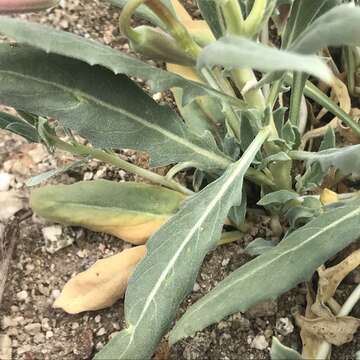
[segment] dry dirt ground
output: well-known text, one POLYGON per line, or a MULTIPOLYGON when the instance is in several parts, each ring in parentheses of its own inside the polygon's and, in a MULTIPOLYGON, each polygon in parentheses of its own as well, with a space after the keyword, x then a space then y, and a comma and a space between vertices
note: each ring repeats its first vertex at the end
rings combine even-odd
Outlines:
MULTIPOLYGON (((120 301, 110 308, 102 311, 84 313, 74 316, 52 308, 52 304, 69 278, 75 274, 86 269, 98 259, 114 254, 129 246, 122 241, 106 235, 94 233, 78 228, 68 228, 48 223, 34 215, 22 223, 8 274, 3 300, 0 306, 0 338, 8 342, 13 359, 62 359, 66 360, 88 359, 123 327, 123 302, 120 301), (54 245, 51 241, 53 236, 72 244, 53 253, 54 245)), ((177 344, 167 353, 162 346, 156 355, 157 360, 168 358, 173 359, 233 359, 254 360, 268 359, 272 336, 276 334, 285 344, 299 349, 300 345, 298 331, 291 316, 291 308, 305 305, 305 288, 301 286, 275 301, 265 303, 243 314, 236 314, 177 344)), ((27 17, 34 21, 51 24, 59 28, 99 40, 112 46, 127 48, 119 37, 117 26, 118 11, 99 1, 64 0, 59 8, 27 17)), ((64 153, 48 154, 41 145, 29 145, 16 136, 0 131, 0 174, 9 180, 0 191, 16 191, 21 196, 19 206, 24 208, 28 206, 29 189, 24 184, 29 177, 65 164, 71 157, 64 153)), ((259 216, 249 234, 245 235, 243 240, 217 249, 208 255, 192 292, 182 304, 178 316, 184 312, 189 304, 193 303, 212 288, 229 273, 250 259, 243 252, 244 246, 256 236, 271 236, 267 216, 259 216)), ((104 178, 119 181, 125 181, 133 178, 121 170, 90 161, 87 165, 72 170, 51 180, 50 183, 71 183, 84 179, 104 178)), ((358 335, 352 344, 334 350, 333 359, 339 360, 354 359, 356 350, 360 349, 360 339, 358 335)), ((339 291, 347 295, 359 279, 351 278, 339 291)), ((129 160, 138 161, 137 156, 128 153, 129 160)), ((0 223, 0 236, 4 228, 0 223)), ((260 288, 272 284, 259 284, 260 288)), ((190 1, 189 7, 193 9, 190 1)))

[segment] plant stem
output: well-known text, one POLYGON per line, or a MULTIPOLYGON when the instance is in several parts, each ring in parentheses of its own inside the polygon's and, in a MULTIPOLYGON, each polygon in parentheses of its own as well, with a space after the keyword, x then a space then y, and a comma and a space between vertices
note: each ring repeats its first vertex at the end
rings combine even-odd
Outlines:
POLYGON ((227 0, 220 5, 222 13, 226 23, 226 29, 228 33, 238 35, 243 35, 243 25, 244 21, 240 5, 238 0, 227 0))
MULTIPOLYGON (((360 125, 353 120, 349 115, 336 104, 327 96, 320 90, 309 81, 306 81, 304 90, 304 94, 325 108, 329 111, 336 116, 348 126, 352 129, 355 134, 360 138, 360 125)), ((287 74, 285 78, 286 83, 291 86, 292 82, 292 75, 287 74)))
POLYGON ((268 0, 255 0, 252 8, 250 13, 246 19, 244 23, 244 31, 246 35, 246 36, 251 37, 258 33, 264 17, 267 5, 268 0))
POLYGON ((293 78, 293 82, 291 90, 290 104, 290 108, 289 121, 294 125, 298 127, 299 125, 300 110, 301 106, 301 101, 303 94, 303 90, 305 85, 306 77, 303 73, 295 72, 293 78))
MULTIPOLYGON (((360 299, 360 285, 359 283, 352 293, 345 302, 337 315, 339 317, 347 316, 349 314, 360 299)), ((328 357, 329 353, 331 349, 331 344, 325 341, 323 341, 320 346, 319 350, 316 357, 316 360, 326 360, 328 357)))
POLYGON ((166 179, 165 177, 130 163, 122 159, 115 155, 111 154, 99 149, 92 148, 79 144, 70 144, 63 141, 54 136, 48 135, 50 136, 54 146, 60 149, 71 153, 77 155, 84 157, 91 157, 98 160, 111 164, 124 170, 135 174, 151 181, 180 192, 184 194, 189 195, 193 194, 193 192, 182 185, 175 181, 170 179, 166 179))

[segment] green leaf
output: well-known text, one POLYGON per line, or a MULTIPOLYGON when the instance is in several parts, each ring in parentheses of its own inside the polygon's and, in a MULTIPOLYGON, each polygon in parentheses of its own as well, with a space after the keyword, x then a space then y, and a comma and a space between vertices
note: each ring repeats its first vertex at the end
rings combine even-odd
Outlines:
POLYGON ((360 199, 328 211, 286 237, 279 245, 254 259, 238 269, 224 280, 212 291, 196 303, 192 305, 170 333, 170 343, 172 344, 235 312, 244 312, 250 307, 260 302, 274 298, 287 291, 303 281, 308 281, 316 269, 328 259, 358 239, 360 232, 359 226, 360 216, 360 199), (271 283, 271 286, 261 286, 266 283, 271 283))
POLYGON ((71 33, 57 30, 47 26, 2 16, 0 19, 0 33, 14 39, 20 43, 24 43, 43 50, 49 53, 53 53, 84 61, 91 65, 101 65, 117 74, 124 74, 145 80, 152 91, 156 92, 165 90, 175 87, 181 87, 184 91, 184 103, 190 102, 198 96, 205 95, 212 95, 239 106, 242 102, 237 99, 221 93, 203 84, 188 80, 173 73, 165 71, 119 51, 95 41, 87 39, 71 33))
POLYGON ((306 155, 307 167, 317 163, 321 166, 321 169, 325 174, 332 166, 340 171, 342 175, 349 175, 360 176, 360 145, 353 145, 348 147, 328 149, 319 152, 309 153, 305 153, 306 155))
POLYGON ((310 54, 318 52, 320 49, 331 46, 354 45, 360 45, 360 39, 358 35, 360 31, 360 8, 349 4, 346 4, 335 7, 327 12, 316 20, 302 33, 291 47, 292 50, 306 54, 310 54))
POLYGON ((7 105, 32 113, 57 119, 63 126, 76 131, 91 142, 97 148, 129 148, 149 152, 153 166, 191 160, 199 164, 199 168, 225 168, 231 161, 221 154, 209 132, 200 137, 190 132, 176 113, 167 106, 160 106, 124 75, 116 75, 101 67, 92 67, 80 61, 52 54, 46 54, 42 51, 24 46, 12 47, 4 43, 0 48, 0 78, 2 85, 0 89, 0 102, 7 105))
POLYGON ((4 112, 0 112, 0 129, 2 129, 10 131, 25 138, 30 142, 35 142, 36 144, 40 140, 37 132, 35 127, 34 127, 25 121, 20 118, 4 112))
POLYGON ((174 217, 161 228, 147 243, 147 256, 137 267, 129 283, 125 301, 125 316, 127 325, 126 329, 121 331, 94 359, 145 359, 150 358, 158 343, 166 332, 174 319, 176 310, 183 299, 191 290, 202 262, 207 252, 215 246, 220 237, 223 223, 231 207, 239 204, 241 197, 243 178, 254 157, 269 134, 269 128, 260 131, 258 136, 239 161, 233 165, 217 180, 189 199, 174 217))
POLYGON ((284 32, 282 42, 282 48, 289 48, 302 33, 320 16, 338 4, 339 4, 339 0, 295 0, 292 6, 290 16, 287 22, 284 32))
POLYGON ((270 352, 271 360, 304 360, 300 354, 296 351, 290 348, 285 346, 275 337, 273 337, 271 350, 270 352))
POLYGON ((263 254, 271 249, 273 249, 275 245, 271 240, 266 240, 262 238, 257 238, 249 243, 246 247, 245 250, 246 253, 252 256, 257 256, 263 254))
POLYGON ((327 150, 332 148, 336 148, 336 138, 334 130, 331 126, 329 126, 324 136, 319 148, 319 151, 327 150))
POLYGON ((297 193, 286 190, 281 190, 267 194, 263 197, 261 199, 257 204, 261 206, 284 204, 289 201, 294 200, 299 198, 299 196, 297 193))
POLYGON ((215 37, 218 38, 222 35, 222 28, 219 20, 221 16, 219 10, 219 5, 217 0, 197 0, 197 3, 201 13, 202 17, 204 18, 211 29, 215 37))
POLYGON ((142 243, 175 213, 185 198, 182 194, 162 187, 140 183, 126 182, 120 183, 104 180, 78 182, 72 185, 64 185, 46 186, 32 191, 30 201, 32 209, 39 215, 49 220, 70 225, 82 226, 96 231, 109 233, 136 244, 142 243))
POLYGON ((298 54, 269 47, 241 37, 231 36, 227 36, 207 46, 202 52, 198 61, 199 67, 208 66, 220 65, 226 68, 251 68, 261 71, 277 71, 284 70, 304 72, 318 77, 326 82, 330 83, 333 75, 327 65, 318 56, 304 55, 298 54), (218 54, 222 54, 221 58, 218 54))

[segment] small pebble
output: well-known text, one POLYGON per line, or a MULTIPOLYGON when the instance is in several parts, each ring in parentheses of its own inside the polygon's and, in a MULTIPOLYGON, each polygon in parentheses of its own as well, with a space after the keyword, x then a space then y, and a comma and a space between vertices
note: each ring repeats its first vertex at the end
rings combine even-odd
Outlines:
POLYGON ((18 300, 21 301, 26 301, 28 299, 28 295, 27 291, 24 290, 19 292, 16 295, 18 300))
POLYGON ((251 347, 258 350, 266 350, 269 345, 264 335, 260 334, 262 335, 257 335, 253 340, 251 344, 251 347))
POLYGON ((95 334, 98 336, 103 336, 106 332, 105 328, 103 327, 101 328, 100 328, 98 332, 95 334))
POLYGON ((40 333, 41 329, 41 324, 39 323, 30 323, 24 327, 25 331, 31 335, 35 335, 40 333))
POLYGON ((99 315, 97 315, 94 320, 96 322, 94 323, 99 323, 101 320, 101 316, 99 315))
POLYGON ((290 334, 294 331, 294 326, 290 320, 289 318, 280 318, 276 323, 276 329, 281 335, 286 336, 290 334))
POLYGON ((0 191, 8 191, 10 187, 11 182, 13 178, 13 176, 5 172, 0 172, 0 191))

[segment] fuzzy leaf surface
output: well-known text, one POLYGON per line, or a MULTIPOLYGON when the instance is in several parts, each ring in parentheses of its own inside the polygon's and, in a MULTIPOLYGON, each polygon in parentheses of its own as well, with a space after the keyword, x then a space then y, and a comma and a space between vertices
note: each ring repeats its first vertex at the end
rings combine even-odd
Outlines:
POLYGON ((208 66, 220 65, 226 68, 252 68, 256 70, 267 72, 274 71, 283 71, 287 70, 292 71, 304 72, 318 77, 326 82, 330 83, 332 78, 332 74, 329 68, 321 59, 316 56, 298 54, 269 47, 241 37, 233 36, 226 36, 207 46, 202 52, 198 61, 199 67, 208 66), (221 58, 218 54, 222 54, 221 58))
POLYGON ((95 359, 145 359, 150 358, 160 340, 169 328, 174 318, 177 309, 184 297, 191 291, 198 272, 206 253, 214 247, 220 237, 223 223, 231 207, 241 202, 243 179, 245 173, 268 135, 268 131, 260 131, 257 138, 244 154, 241 160, 230 166, 226 172, 217 180, 212 183, 203 190, 187 200, 184 205, 147 243, 148 253, 144 260, 139 264, 130 280, 125 301, 125 315, 127 326, 119 335, 112 339, 106 347, 98 353, 95 359))
POLYGON ((48 53, 53 53, 81 60, 91 65, 100 65, 112 71, 116 74, 124 74, 145 80, 152 91, 156 92, 166 90, 175 87, 183 88, 184 93, 184 103, 190 102, 198 96, 205 95, 212 95, 218 97, 235 105, 241 103, 236 99, 221 93, 203 84, 193 81, 185 79, 182 77, 154 66, 95 41, 84 38, 68 32, 57 30, 51 27, 17 19, 2 16, 0 19, 0 33, 16 40, 17 42, 26 44, 43 50, 48 53))
POLYGON ((304 31, 320 16, 328 11, 335 6, 339 4, 339 0, 319 0, 315 1, 311 0, 295 0, 292 6, 290 16, 285 28, 282 41, 282 48, 289 48, 304 31))
POLYGON ((225 168, 229 161, 217 148, 213 139, 208 132, 202 138, 190 132, 176 113, 167 106, 160 106, 124 75, 115 75, 110 71, 100 67, 92 67, 80 61, 53 54, 46 54, 42 51, 25 46, 10 46, 4 43, 0 48, 0 79, 2 83, 0 90, 0 103, 43 116, 56 118, 63 126, 76 131, 98 148, 127 148, 149 152, 153 166, 158 166, 192 159, 198 163, 200 168, 225 168))
POLYGON ((360 45, 360 40, 358 34, 360 31, 360 8, 348 4, 344 4, 333 8, 321 16, 316 20, 302 33, 291 47, 291 50, 307 54, 317 53, 320 49, 331 46, 340 46, 345 45, 352 46, 356 46, 360 45))
POLYGON ((217 287, 188 309, 184 316, 179 320, 170 334, 170 342, 174 343, 185 337, 189 336, 213 323, 219 321, 225 317, 236 312, 245 311, 251 306, 263 301, 275 298, 303 281, 307 281, 316 269, 328 259, 336 254, 354 241, 358 239, 360 232, 358 224, 360 220, 360 199, 328 211, 313 220, 288 236, 276 247, 259 256, 238 269, 221 282, 217 287), (271 283, 271 286, 262 286, 262 284, 271 283))

